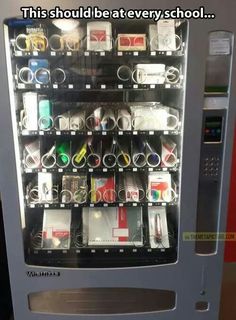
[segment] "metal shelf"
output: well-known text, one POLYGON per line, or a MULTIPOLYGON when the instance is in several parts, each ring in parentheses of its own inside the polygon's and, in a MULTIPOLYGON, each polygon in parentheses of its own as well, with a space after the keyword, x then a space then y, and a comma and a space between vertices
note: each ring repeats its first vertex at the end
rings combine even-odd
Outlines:
POLYGON ((41 168, 32 169, 24 168, 22 169, 23 173, 27 174, 43 172, 56 173, 62 174, 67 173, 96 173, 117 172, 155 172, 159 171, 168 172, 176 172, 179 170, 178 166, 170 167, 143 167, 139 168, 137 167, 133 167, 121 168, 117 166, 113 167, 115 168, 107 168, 103 167, 95 168, 84 167, 82 168, 70 168, 72 167, 64 168, 49 168, 51 169, 41 168))
POLYGON ((114 131, 116 130, 108 131, 68 131, 70 130, 62 131, 53 130, 43 131, 33 131, 23 130, 18 133, 22 136, 94 136, 140 136, 146 136, 161 135, 159 134, 166 135, 180 135, 182 131, 178 130, 162 130, 156 131, 152 130, 148 131, 139 131, 135 130, 131 131, 114 131))
POLYGON ((18 90, 33 90, 50 91, 59 92, 63 91, 67 92, 82 91, 106 91, 137 90, 152 90, 179 89, 177 90, 183 89, 183 85, 179 83, 175 84, 133 84, 119 83, 106 85, 106 84, 95 85, 90 83, 86 83, 82 84, 78 82, 79 83, 63 84, 59 85, 57 84, 44 84, 46 85, 38 84, 32 84, 16 83, 14 87, 18 90))
POLYGON ((184 57, 184 53, 183 50, 173 51, 108 51, 96 51, 98 52, 90 51, 47 51, 43 52, 35 51, 23 51, 13 50, 12 54, 14 58, 25 57, 25 58, 36 57, 42 58, 49 57, 47 58, 56 57, 60 57, 64 56, 69 57, 108 57, 112 58, 127 57, 139 57, 143 58, 164 57, 184 57))
POLYGON ((96 203, 91 203, 89 202, 80 204, 78 203, 50 203, 52 204, 46 203, 40 203, 34 204, 26 203, 26 207, 29 208, 33 209, 37 208, 48 209, 69 209, 78 208, 91 207, 89 208, 98 207, 146 207, 151 207, 155 206, 161 207, 159 206, 166 207, 179 205, 177 201, 171 202, 149 202, 143 201, 141 202, 123 202, 103 203, 104 202, 96 203))

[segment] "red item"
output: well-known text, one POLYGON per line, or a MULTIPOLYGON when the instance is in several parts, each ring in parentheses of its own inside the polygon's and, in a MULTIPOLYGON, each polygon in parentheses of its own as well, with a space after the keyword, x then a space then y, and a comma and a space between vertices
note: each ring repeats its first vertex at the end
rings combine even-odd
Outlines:
POLYGON ((144 37, 137 36, 136 38, 136 36, 132 36, 131 38, 131 36, 127 37, 128 36, 124 36, 120 37, 120 45, 123 46, 128 46, 132 47, 137 46, 142 46, 144 45, 144 41, 145 41, 144 37))
POLYGON ((102 30, 91 30, 90 33, 90 41, 97 41, 102 42, 106 41, 106 31, 102 30))

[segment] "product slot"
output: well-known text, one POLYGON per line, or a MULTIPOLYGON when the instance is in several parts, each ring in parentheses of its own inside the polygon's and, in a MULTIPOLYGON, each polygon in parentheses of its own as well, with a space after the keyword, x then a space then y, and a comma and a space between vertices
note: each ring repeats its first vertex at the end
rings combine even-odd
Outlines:
POLYGON ((88 208, 67 210, 65 209, 56 210, 44 209, 38 209, 37 220, 30 208, 27 217, 29 229, 28 229, 25 240, 28 241, 28 249, 26 253, 28 261, 41 260, 42 265, 52 264, 57 257, 57 265, 68 265, 75 267, 78 263, 100 265, 100 259, 106 256, 105 260, 108 265, 118 266, 128 264, 135 265, 145 261, 149 264, 159 263, 163 263, 163 259, 172 261, 176 254, 176 238, 177 234, 175 216, 175 210, 161 207, 151 208, 124 208, 115 207, 111 208, 88 208))
POLYGON ((19 113, 19 126, 22 134, 30 134, 31 131, 36 133, 39 131, 46 135, 48 132, 57 134, 59 132, 70 134, 70 131, 75 132, 75 134, 92 132, 92 134, 100 131, 109 133, 115 131, 117 132, 122 131, 127 132, 131 131, 148 132, 150 135, 156 131, 180 131, 180 113, 178 109, 164 105, 159 102, 115 103, 108 104, 106 103, 73 103, 65 105, 61 102, 54 101, 45 95, 41 95, 35 92, 26 92, 22 94, 22 107, 19 113), (152 121, 154 117, 157 121, 152 121))
POLYGON ((53 24, 48 25, 44 22, 37 25, 37 29, 33 26, 22 27, 12 31, 11 40, 12 49, 17 56, 33 53, 34 57, 41 54, 48 53, 52 56, 67 54, 71 56, 76 53, 88 56, 92 54, 98 54, 102 56, 111 53, 119 55, 127 53, 129 57, 132 53, 135 57, 140 54, 152 52, 169 55, 171 53, 182 52, 184 48, 184 39, 183 28, 185 25, 183 20, 175 23, 171 26, 173 34, 169 35, 169 41, 166 41, 161 32, 161 23, 155 24, 151 20, 144 23, 142 22, 135 27, 132 23, 122 25, 120 21, 106 22, 108 21, 96 21, 86 22, 80 19, 80 25, 75 26, 73 30, 69 32, 63 31, 53 24))
POLYGON ((118 169, 134 171, 135 168, 140 169, 150 168, 157 169, 174 169, 178 167, 180 154, 178 137, 166 135, 151 135, 147 136, 137 135, 124 136, 119 135, 117 136, 86 136, 88 137, 69 136, 69 138, 64 136, 55 138, 51 136, 41 136, 33 138, 26 136, 22 140, 22 158, 23 170, 26 172, 38 172, 42 171, 49 172, 63 172, 84 169, 90 170, 90 172, 98 170, 103 171, 113 169, 117 171, 118 169))
POLYGON ((162 206, 177 204, 178 194, 176 175, 165 171, 160 172, 150 172, 146 174, 138 172, 100 173, 74 174, 58 174, 46 172, 41 172, 37 174, 29 174, 25 177, 25 181, 26 206, 34 208, 41 207, 49 207, 56 208, 63 207, 90 206, 113 206, 117 204, 127 206, 144 206, 144 204, 162 206))

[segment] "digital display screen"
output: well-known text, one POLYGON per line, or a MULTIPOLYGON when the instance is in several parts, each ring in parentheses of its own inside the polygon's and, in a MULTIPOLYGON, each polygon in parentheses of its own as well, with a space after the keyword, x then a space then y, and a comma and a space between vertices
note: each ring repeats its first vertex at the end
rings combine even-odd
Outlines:
POLYGON ((220 143, 222 140, 222 125, 223 121, 222 117, 207 117, 205 118, 204 137, 204 142, 209 143, 220 143))

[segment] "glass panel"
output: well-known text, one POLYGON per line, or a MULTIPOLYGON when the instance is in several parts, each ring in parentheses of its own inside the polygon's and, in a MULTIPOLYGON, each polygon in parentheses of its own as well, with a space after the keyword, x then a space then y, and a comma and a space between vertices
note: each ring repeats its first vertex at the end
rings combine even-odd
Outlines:
POLYGON ((32 265, 67 267, 126 267, 172 263, 176 261, 178 252, 179 178, 181 163, 182 122, 184 109, 184 96, 187 25, 186 21, 159 21, 157 25, 150 21, 72 21, 27 21, 27 26, 20 20, 12 19, 5 24, 5 30, 11 95, 16 98, 11 104, 18 172, 19 194, 22 204, 21 211, 26 263, 32 265))

